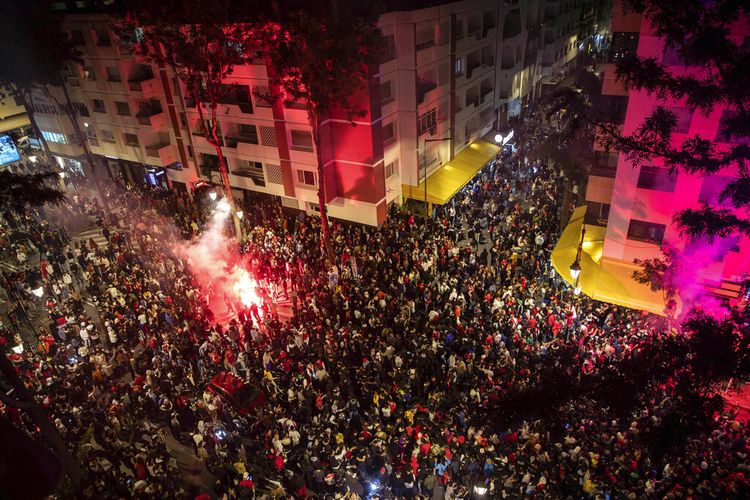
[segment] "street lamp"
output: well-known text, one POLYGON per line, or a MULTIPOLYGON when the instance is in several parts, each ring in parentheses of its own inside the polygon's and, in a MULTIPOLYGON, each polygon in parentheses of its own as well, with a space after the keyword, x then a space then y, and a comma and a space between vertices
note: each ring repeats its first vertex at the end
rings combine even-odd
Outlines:
POLYGON ((581 267, 578 258, 577 258, 570 267, 570 274, 572 279, 573 277, 573 280, 577 280, 579 276, 581 271, 581 267))

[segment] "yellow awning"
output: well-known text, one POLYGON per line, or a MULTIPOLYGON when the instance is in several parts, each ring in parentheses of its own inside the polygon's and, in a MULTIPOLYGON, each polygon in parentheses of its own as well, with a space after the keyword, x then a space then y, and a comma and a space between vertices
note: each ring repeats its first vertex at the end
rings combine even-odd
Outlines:
MULTIPOLYGON (((661 292, 652 292, 649 286, 640 284, 631 279, 632 272, 638 268, 634 263, 602 256, 606 227, 587 225, 583 243, 580 264, 581 268, 578 284, 584 294, 596 300, 663 315, 665 304, 661 292)), ((568 224, 564 230, 551 255, 552 264, 560 276, 569 284, 574 285, 575 281, 570 274, 570 267, 575 260, 581 237, 586 209, 586 205, 575 209, 568 224)))
MULTIPOLYGON (((483 140, 476 140, 457 155, 452 160, 441 167, 427 178, 427 199, 431 204, 443 205, 452 199, 455 194, 469 182, 481 168, 485 166, 500 150, 499 146, 483 140)), ((417 186, 403 184, 402 189, 403 195, 407 198, 420 201, 425 201, 425 192, 424 181, 417 186)))
POLYGON ((21 127, 26 126, 30 124, 28 117, 25 113, 3 118, 5 119, 0 119, 0 132, 5 132, 21 127))

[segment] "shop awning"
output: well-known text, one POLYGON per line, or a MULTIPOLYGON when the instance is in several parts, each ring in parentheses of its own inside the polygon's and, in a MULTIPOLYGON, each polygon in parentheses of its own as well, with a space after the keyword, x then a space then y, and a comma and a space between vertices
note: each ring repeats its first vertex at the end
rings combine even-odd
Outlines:
MULTIPOLYGON (((441 167, 427 178, 427 201, 433 204, 442 205, 451 200, 455 194, 469 182, 500 150, 499 146, 483 140, 477 140, 455 156, 452 160, 441 167)), ((403 195, 407 198, 420 201, 425 201, 425 187, 423 181, 418 186, 402 185, 403 195)))
POLYGON ((29 117, 24 113, 16 115, 10 116, 0 120, 0 133, 2 133, 22 127, 30 125, 29 117))
MULTIPOLYGON (((635 309, 646 310, 653 313, 662 314, 665 306, 662 293, 651 291, 649 286, 640 284, 631 279, 632 273, 637 267, 634 263, 602 256, 606 228, 587 224, 580 262, 581 269, 578 284, 584 294, 596 300, 635 309)), ((564 230, 551 255, 552 264, 560 276, 572 286, 576 283, 570 274, 570 266, 575 260, 581 236, 586 210, 586 205, 575 209, 569 223, 564 230)))

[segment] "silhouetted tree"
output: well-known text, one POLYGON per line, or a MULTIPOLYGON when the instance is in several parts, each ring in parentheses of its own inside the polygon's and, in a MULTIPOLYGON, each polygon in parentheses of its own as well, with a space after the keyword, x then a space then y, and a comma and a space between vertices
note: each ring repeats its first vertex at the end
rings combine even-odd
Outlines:
POLYGON ((52 185, 58 180, 58 174, 53 172, 41 174, 26 175, 16 174, 5 170, 0 172, 0 210, 5 211, 24 212, 30 207, 38 207, 48 204, 59 204, 65 200, 65 194, 52 185))

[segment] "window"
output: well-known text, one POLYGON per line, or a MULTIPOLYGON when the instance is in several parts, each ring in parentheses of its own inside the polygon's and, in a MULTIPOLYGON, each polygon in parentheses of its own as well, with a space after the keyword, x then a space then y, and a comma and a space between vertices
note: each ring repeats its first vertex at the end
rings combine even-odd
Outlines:
POLYGON ((256 126, 251 124, 239 124, 239 138, 245 143, 255 144, 259 144, 257 130, 256 126))
POLYGON ((394 122, 392 122, 382 126, 382 141, 384 145, 388 145, 395 141, 395 126, 394 122))
POLYGON ((84 117, 89 117, 90 115, 88 108, 84 103, 76 102, 72 102, 73 106, 79 116, 84 117))
POLYGON ((381 53, 380 62, 387 62, 392 60, 396 58, 395 34, 385 35, 383 43, 381 47, 381 53))
POLYGON ((113 134, 111 131, 102 129, 100 132, 101 132, 102 137, 102 141, 108 143, 114 143, 116 142, 113 134))
POLYGON ((734 180, 732 177, 716 175, 713 175, 704 177, 700 193, 698 198, 698 202, 709 205, 714 205, 733 206, 731 198, 721 202, 719 200, 721 192, 725 189, 728 184, 734 180))
POLYGON ((116 104, 117 114, 123 116, 130 116, 130 110, 129 106, 127 102, 120 101, 116 101, 115 104, 116 104))
POLYGON ((682 57, 676 47, 672 46, 667 47, 665 46, 662 57, 661 63, 666 66, 685 66, 682 57))
POLYGON ((454 73, 457 77, 458 76, 463 74, 463 60, 461 57, 457 57, 455 61, 454 66, 454 73))
POLYGON ((45 131, 41 131, 43 137, 46 141, 63 144, 68 144, 69 142, 67 138, 64 134, 53 132, 45 131))
POLYGON ((99 146, 99 144, 97 134, 93 127, 86 127, 86 132, 89 144, 93 146, 99 146))
POLYGON ((455 26, 455 38, 456 40, 460 40, 464 38, 464 23, 463 19, 456 19, 455 26))
POLYGON ((291 130, 291 135, 292 149, 296 150, 307 151, 313 151, 312 136, 310 132, 298 130, 291 130))
POLYGON ((380 84, 380 92, 381 104, 386 104, 392 102, 394 99, 392 93, 392 81, 385 81, 380 84))
POLYGON ((319 204, 315 203, 308 202, 308 206, 311 211, 318 213, 320 213, 320 208, 319 204))
POLYGON ((479 32, 481 28, 481 20, 479 14, 469 16, 468 20, 467 33, 470 36, 479 32))
POLYGON ((679 106, 670 106, 665 108, 674 114, 676 119, 676 123, 673 132, 678 133, 688 133, 694 110, 694 108, 679 106))
POLYGON ((298 170, 297 173, 298 182, 303 185, 316 186, 317 184, 316 175, 314 172, 305 170, 298 170))
POLYGON ((95 71, 92 67, 88 66, 84 66, 83 71, 85 80, 94 81, 96 80, 96 75, 95 71))
POLYGON ((434 26, 426 26, 419 29, 416 34, 416 50, 419 51, 431 47, 435 45, 435 41, 434 26))
POLYGON ((420 116, 418 122, 418 135, 422 136, 421 135, 428 131, 435 128, 436 124, 436 111, 437 110, 433 109, 420 116))
POLYGON ((93 99, 93 108, 94 112, 101 113, 106 113, 106 109, 104 101, 99 99, 93 99))
POLYGON ((745 144, 750 143, 750 136, 739 134, 736 131, 737 121, 740 117, 738 112, 734 110, 724 110, 721 115, 715 141, 734 144, 745 144))
POLYGON ((398 167, 399 163, 398 160, 394 160, 394 161, 390 163, 385 166, 385 178, 387 179, 391 177, 395 174, 398 174, 398 167))
POLYGON ((96 30, 96 45, 99 47, 111 47, 111 42, 109 34, 106 30, 96 30))
POLYGON ((107 81, 112 82, 120 82, 122 81, 119 69, 116 67, 106 67, 105 71, 107 77, 107 81))
POLYGON ((606 204, 590 201, 586 201, 587 208, 584 220, 584 223, 592 225, 606 226, 609 215, 610 208, 610 204, 606 204))
POLYGON ((131 146, 138 147, 139 143, 138 138, 136 134, 124 133, 123 135, 124 141, 127 146, 131 146))
POLYGON ((631 220, 629 225, 627 237, 629 240, 640 241, 660 245, 662 242, 666 228, 666 225, 636 220, 631 220))
POLYGON ((75 46, 83 46, 85 45, 85 41, 84 36, 82 31, 78 30, 74 30, 70 32, 70 37, 71 43, 75 46))
POLYGON ((673 174, 662 168, 651 166, 643 166, 641 169, 638 180, 637 187, 645 189, 667 192, 674 192, 678 176, 677 174, 673 174))

